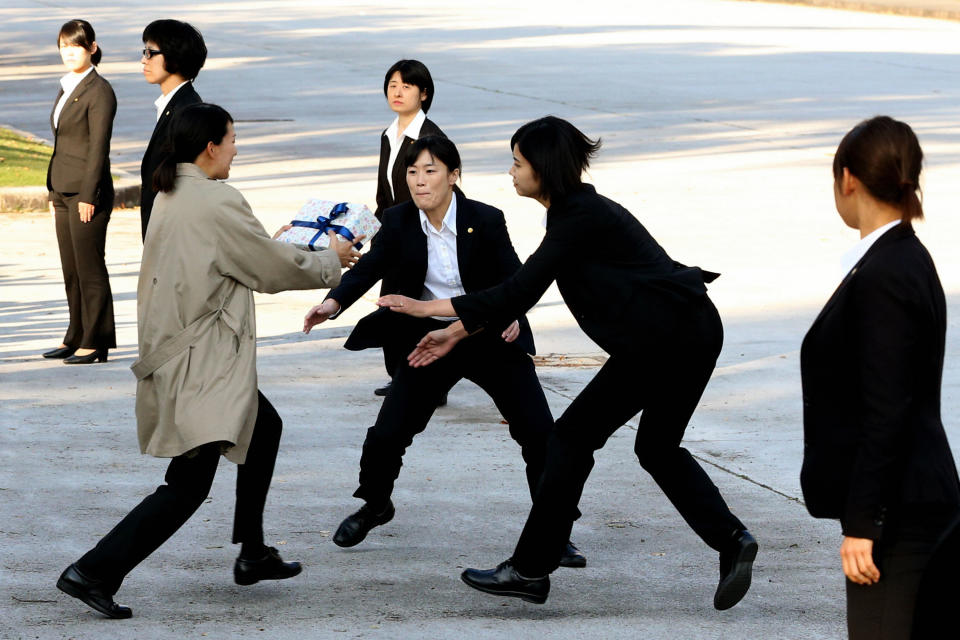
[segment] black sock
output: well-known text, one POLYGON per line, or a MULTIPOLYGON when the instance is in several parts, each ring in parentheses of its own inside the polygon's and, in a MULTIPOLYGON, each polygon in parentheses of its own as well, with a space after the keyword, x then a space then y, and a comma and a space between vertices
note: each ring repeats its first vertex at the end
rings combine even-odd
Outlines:
POLYGON ((261 542, 252 543, 250 542, 243 542, 241 548, 239 558, 246 560, 259 560, 265 557, 267 553, 265 545, 261 542))

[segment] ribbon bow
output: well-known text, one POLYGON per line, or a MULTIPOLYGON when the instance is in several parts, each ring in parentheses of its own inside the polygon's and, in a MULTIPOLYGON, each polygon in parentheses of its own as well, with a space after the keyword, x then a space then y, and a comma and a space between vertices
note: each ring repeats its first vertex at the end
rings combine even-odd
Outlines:
MULTIPOLYGON (((298 227, 306 227, 317 229, 317 232, 309 242, 310 251, 315 251, 314 244, 318 238, 326 234, 329 230, 333 230, 337 234, 349 241, 353 241, 355 237, 353 233, 346 227, 341 225, 332 224, 332 221, 348 212, 348 207, 347 203, 339 203, 331 209, 329 216, 318 216, 315 221, 295 220, 291 221, 291 226, 298 227)), ((362 243, 357 242, 355 245, 358 250, 362 248, 362 243)))

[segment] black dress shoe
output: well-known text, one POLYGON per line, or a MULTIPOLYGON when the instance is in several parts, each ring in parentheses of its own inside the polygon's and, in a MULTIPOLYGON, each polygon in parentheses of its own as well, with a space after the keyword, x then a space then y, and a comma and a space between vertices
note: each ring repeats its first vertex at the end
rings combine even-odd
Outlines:
POLYGON ((46 352, 42 354, 42 357, 50 359, 62 359, 73 355, 77 348, 66 347, 59 347, 46 352))
POLYGON ((586 568, 587 560, 585 556, 573 543, 568 541, 561 556, 559 564, 561 567, 572 568, 586 568))
POLYGON ((93 580, 82 574, 74 562, 61 575, 56 583, 57 588, 71 596, 80 600, 109 618, 120 619, 130 618, 133 614, 130 608, 116 603, 113 599, 113 594, 101 582, 93 580))
POLYGON ((529 602, 541 604, 546 601, 550 587, 549 575, 538 578, 527 578, 520 575, 513 566, 509 559, 499 565, 494 569, 484 570, 468 568, 462 572, 461 577, 464 583, 478 590, 495 595, 517 597, 529 602))
POLYGON ((333 537, 333 542, 341 547, 351 547, 361 542, 372 528, 389 522, 395 516, 395 509, 392 502, 388 500, 387 504, 380 512, 374 512, 368 504, 364 504, 359 510, 342 521, 333 537))
POLYGON ((374 389, 374 395, 379 396, 386 396, 390 389, 392 382, 392 380, 380 387, 374 389))
POLYGON ((293 577, 301 573, 303 567, 297 562, 284 562, 276 549, 272 547, 266 547, 266 555, 258 560, 249 560, 237 557, 234 567, 234 580, 237 585, 251 585, 263 580, 280 580, 293 577))
POLYGON ((62 361, 66 364, 90 364, 96 361, 101 363, 107 361, 107 349, 98 349, 88 354, 80 356, 74 355, 67 357, 62 361))
POLYGON ((731 550, 720 553, 720 580, 714 598, 714 607, 719 610, 726 610, 737 604, 746 594, 751 584, 752 574, 752 564, 757 554, 758 544, 751 534, 745 530, 736 533, 731 550))

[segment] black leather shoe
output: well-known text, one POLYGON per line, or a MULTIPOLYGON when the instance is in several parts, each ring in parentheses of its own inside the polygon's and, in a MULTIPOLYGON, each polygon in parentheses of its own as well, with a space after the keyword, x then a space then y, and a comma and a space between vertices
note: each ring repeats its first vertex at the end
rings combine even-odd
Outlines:
POLYGON ((128 607, 116 603, 113 599, 113 595, 101 582, 93 580, 82 574, 74 562, 61 575, 56 583, 57 588, 71 596, 80 600, 107 617, 115 619, 123 619, 132 617, 132 610, 128 607))
POLYGON ((573 568, 584 568, 587 564, 587 560, 585 556, 573 543, 568 541, 565 547, 559 563, 560 567, 573 568))
POLYGON ((725 610, 734 606, 745 596, 751 584, 752 574, 752 564, 757 554, 758 544, 751 534, 747 530, 737 532, 731 550, 720 553, 720 580, 714 598, 714 607, 719 610, 725 610))
POLYGON ((272 547, 267 547, 265 556, 257 560, 249 560, 237 557, 234 567, 234 580, 237 585, 251 585, 263 580, 280 580, 293 577, 301 573, 303 567, 297 562, 284 562, 276 549, 272 547))
POLYGON ((67 357, 62 361, 66 364, 90 364, 96 361, 102 363, 107 361, 107 350, 105 349, 100 350, 98 349, 88 354, 80 356, 74 355, 67 357))
POLYGON ((495 569, 484 570, 468 568, 462 572, 461 577, 464 583, 478 590, 495 595, 517 597, 532 603, 542 604, 546 601, 550 587, 549 575, 532 579, 521 576, 512 565, 510 559, 498 565, 495 569))
POLYGON ((43 353, 42 357, 50 359, 62 359, 73 355, 77 348, 68 347, 59 347, 43 353))
POLYGON ((333 542, 341 547, 352 547, 364 540, 366 536, 372 528, 389 522, 395 516, 395 509, 392 502, 388 500, 387 505, 379 512, 375 512, 365 503, 359 510, 342 521, 333 537, 333 542))
POLYGON ((379 396, 386 396, 390 389, 393 380, 391 380, 381 387, 376 388, 374 391, 374 395, 379 396))

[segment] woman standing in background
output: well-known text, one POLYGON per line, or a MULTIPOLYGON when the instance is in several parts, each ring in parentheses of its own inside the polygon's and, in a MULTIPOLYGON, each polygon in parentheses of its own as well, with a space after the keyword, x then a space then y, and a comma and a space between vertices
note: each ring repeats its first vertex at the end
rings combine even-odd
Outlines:
POLYGON ((54 136, 54 150, 48 167, 47 186, 55 224, 69 311, 69 326, 60 346, 43 354, 45 358, 63 359, 66 364, 86 364, 106 361, 108 349, 116 347, 112 294, 105 264, 105 238, 114 198, 109 158, 111 134, 117 103, 111 85, 97 73, 95 68, 103 56, 93 29, 87 20, 73 19, 62 25, 58 37, 59 54, 69 72, 60 79, 61 88, 51 114, 51 126, 54 136))
POLYGON ((917 592, 924 569, 939 539, 960 510, 960 482, 940 417, 940 391, 945 347, 946 309, 944 293, 932 259, 915 234, 911 222, 924 216, 918 193, 923 153, 911 127, 883 115, 858 124, 842 139, 833 164, 835 207, 846 225, 860 231, 861 241, 843 258, 843 280, 807 333, 801 351, 805 441, 801 483, 808 510, 815 517, 840 519, 844 537, 840 550, 846 585, 849 638, 854 639, 910 639, 917 592))

